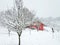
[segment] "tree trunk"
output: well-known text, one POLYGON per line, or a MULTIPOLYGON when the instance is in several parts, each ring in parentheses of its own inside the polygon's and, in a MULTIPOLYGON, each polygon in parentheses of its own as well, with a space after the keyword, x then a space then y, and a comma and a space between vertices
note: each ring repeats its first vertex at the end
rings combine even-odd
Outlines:
POLYGON ((22 30, 19 34, 17 31, 18 36, 18 40, 19 44, 17 45, 21 45, 21 38, 22 30))
POLYGON ((18 35, 19 40, 19 44, 18 45, 22 44, 20 42, 20 37, 22 36, 18 35))

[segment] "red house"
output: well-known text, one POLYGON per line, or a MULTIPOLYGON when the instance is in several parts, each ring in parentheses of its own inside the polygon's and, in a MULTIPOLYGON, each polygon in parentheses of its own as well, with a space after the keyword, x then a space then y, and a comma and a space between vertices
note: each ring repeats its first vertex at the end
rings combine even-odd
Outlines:
POLYGON ((41 22, 38 28, 38 30, 39 30, 43 31, 44 29, 44 24, 42 23, 41 22))
POLYGON ((40 22, 38 22, 36 23, 36 22, 33 22, 34 23, 26 27, 31 29, 37 29, 37 30, 40 30, 43 31, 44 30, 44 24, 40 22), (37 25, 37 24, 39 24, 37 25), (40 25, 38 26, 38 25, 40 25))

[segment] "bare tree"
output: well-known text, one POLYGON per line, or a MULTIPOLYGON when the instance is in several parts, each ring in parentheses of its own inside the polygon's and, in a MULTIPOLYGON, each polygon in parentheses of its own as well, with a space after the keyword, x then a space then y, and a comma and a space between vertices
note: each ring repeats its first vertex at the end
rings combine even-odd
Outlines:
POLYGON ((10 32, 11 31, 15 31, 18 35, 19 41, 19 45, 20 45, 20 39, 22 32, 22 30, 25 30, 25 27, 31 23, 34 17, 34 14, 28 9, 24 7, 23 8, 23 4, 22 0, 15 0, 15 7, 4 12, 1 12, 0 17, 0 24, 1 24, 6 27, 7 27, 8 31, 10 32))

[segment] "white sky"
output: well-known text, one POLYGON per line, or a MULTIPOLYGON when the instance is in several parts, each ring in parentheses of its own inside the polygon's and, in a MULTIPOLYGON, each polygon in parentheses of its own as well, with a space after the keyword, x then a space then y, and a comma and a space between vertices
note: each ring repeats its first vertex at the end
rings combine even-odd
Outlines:
MULTIPOLYGON (((32 10, 35 10, 37 16, 40 17, 51 17, 49 16, 55 17, 59 17, 60 15, 60 0, 23 0, 24 2, 24 6, 32 10)), ((5 10, 9 8, 12 8, 13 6, 13 0, 0 0, 0 11, 5 10)))

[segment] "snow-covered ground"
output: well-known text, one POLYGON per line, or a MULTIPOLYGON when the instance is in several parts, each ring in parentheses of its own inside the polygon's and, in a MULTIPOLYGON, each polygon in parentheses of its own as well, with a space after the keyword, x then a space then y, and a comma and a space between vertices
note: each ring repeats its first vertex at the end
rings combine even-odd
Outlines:
MULTIPOLYGON (((60 32, 55 32, 54 34, 50 31, 51 32, 43 31, 39 31, 37 32, 36 30, 30 31, 30 29, 26 29, 25 32, 24 30, 21 36, 21 45, 60 45, 60 32)), ((16 33, 15 32, 11 32, 10 36, 8 35, 8 31, 4 28, 0 27, 0 45, 18 45, 18 37, 16 33)))

